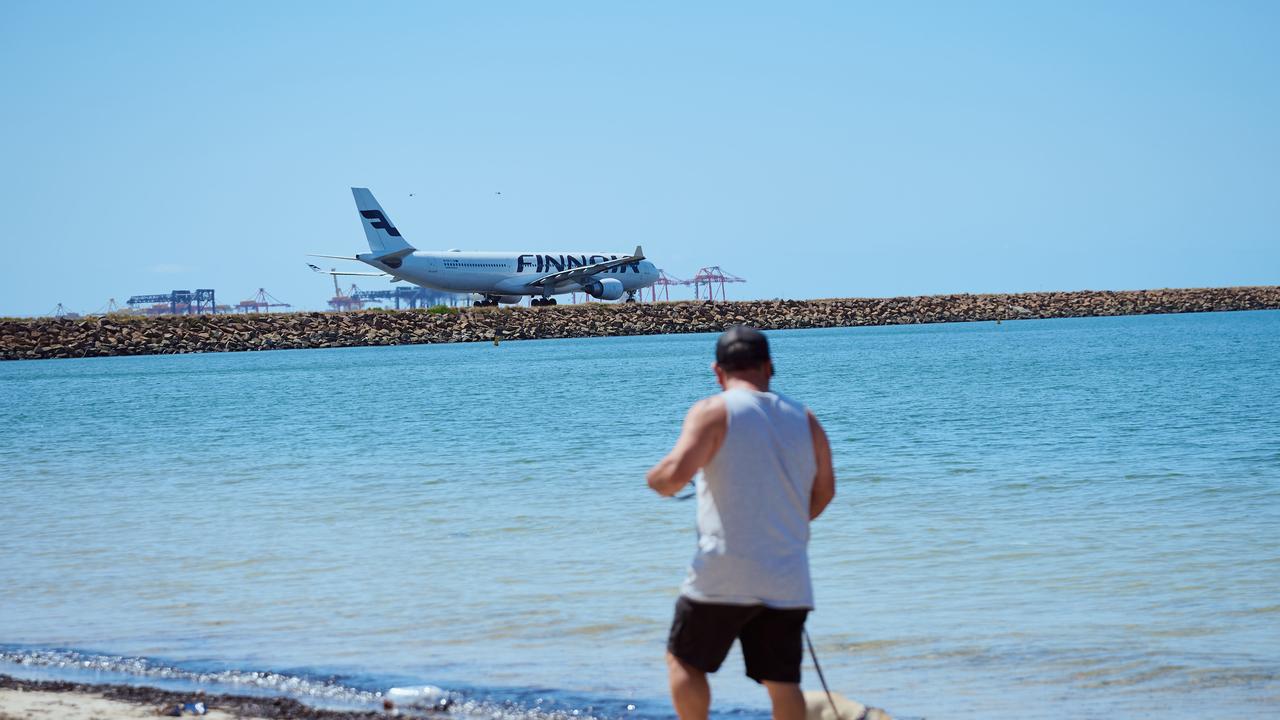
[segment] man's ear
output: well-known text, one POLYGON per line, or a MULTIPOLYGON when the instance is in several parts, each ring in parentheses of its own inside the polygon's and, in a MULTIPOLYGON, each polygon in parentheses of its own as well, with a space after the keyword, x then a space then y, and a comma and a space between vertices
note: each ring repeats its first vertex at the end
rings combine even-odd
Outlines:
POLYGON ((717 383, 723 390, 725 387, 725 374, 722 368, 717 364, 719 363, 713 361, 711 364, 711 368, 716 376, 717 383))

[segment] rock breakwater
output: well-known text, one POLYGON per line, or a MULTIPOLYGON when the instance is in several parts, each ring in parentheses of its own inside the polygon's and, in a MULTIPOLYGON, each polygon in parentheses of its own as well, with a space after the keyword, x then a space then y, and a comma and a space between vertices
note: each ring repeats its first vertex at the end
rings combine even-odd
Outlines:
POLYGON ((803 300, 564 305, 552 307, 468 308, 448 311, 426 310, 139 317, 114 315, 73 319, 0 319, 0 359, 34 359, 466 342, 506 340, 714 332, 734 324, 748 324, 764 329, 781 329, 1250 310, 1280 309, 1280 286, 1125 291, 1087 291, 803 300))

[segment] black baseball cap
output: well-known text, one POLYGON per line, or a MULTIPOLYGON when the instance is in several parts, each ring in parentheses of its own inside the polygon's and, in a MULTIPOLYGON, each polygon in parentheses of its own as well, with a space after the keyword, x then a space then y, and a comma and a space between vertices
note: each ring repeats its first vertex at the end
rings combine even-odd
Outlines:
POLYGON ((716 343, 716 362, 723 369, 730 372, 748 369, 757 367, 770 360, 768 341, 763 333, 752 327, 739 325, 731 327, 721 334, 716 343))

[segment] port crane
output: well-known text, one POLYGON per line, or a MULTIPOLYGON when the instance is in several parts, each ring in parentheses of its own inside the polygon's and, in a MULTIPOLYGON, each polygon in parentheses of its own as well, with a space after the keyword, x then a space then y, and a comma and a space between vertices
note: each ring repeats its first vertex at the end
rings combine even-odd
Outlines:
POLYGON ((291 308, 290 304, 282 302, 260 287, 258 292, 249 299, 240 301, 237 306, 238 311, 247 313, 252 312, 270 312, 270 308, 274 307, 291 308))

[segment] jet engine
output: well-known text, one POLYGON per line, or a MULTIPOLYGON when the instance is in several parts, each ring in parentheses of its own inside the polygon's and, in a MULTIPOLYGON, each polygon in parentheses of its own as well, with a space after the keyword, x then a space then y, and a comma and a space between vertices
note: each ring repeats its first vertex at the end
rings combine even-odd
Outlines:
POLYGON ((613 278, 603 278, 583 286, 583 291, 587 294, 598 299, 609 300, 616 300, 622 297, 625 292, 624 286, 620 280, 613 278))

